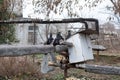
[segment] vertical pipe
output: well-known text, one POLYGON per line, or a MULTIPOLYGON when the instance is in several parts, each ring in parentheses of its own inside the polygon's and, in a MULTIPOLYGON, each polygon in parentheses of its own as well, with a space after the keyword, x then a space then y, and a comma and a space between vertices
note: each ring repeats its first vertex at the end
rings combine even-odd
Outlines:
POLYGON ((65 64, 64 75, 64 80, 66 80, 67 76, 67 64, 65 64))
MULTIPOLYGON (((33 26, 34 31, 33 35, 34 33, 33 39, 34 37, 33 41, 33 45, 37 44, 36 43, 36 24, 35 22, 33 26)), ((35 62, 35 55, 31 56, 33 57, 33 62, 35 62)))
POLYGON ((66 80, 67 76, 68 77, 67 73, 69 60, 68 49, 66 52, 66 55, 64 55, 67 61, 68 62, 65 62, 64 75, 64 79, 66 80))
POLYGON ((36 25, 35 22, 33 28, 34 26, 34 36, 33 39, 34 37, 33 41, 34 39, 33 44, 34 46, 36 43, 36 25))

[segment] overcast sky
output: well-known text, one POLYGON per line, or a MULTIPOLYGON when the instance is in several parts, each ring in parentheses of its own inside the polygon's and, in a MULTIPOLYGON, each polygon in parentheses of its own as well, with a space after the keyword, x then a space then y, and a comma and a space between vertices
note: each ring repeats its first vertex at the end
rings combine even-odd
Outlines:
MULTIPOLYGON (((75 9, 74 12, 79 14, 79 16, 80 14, 82 18, 83 17, 90 18, 88 17, 92 18, 91 17, 99 19, 99 20, 101 24, 104 23, 109 20, 108 17, 110 16, 114 16, 112 15, 106 14, 108 13, 113 14, 111 11, 107 10, 106 6, 112 6, 112 3, 108 0, 103 0, 105 1, 101 3, 96 7, 92 8, 91 10, 88 8, 83 8, 81 11, 77 10, 79 8, 77 6, 71 5, 75 9)), ((35 15, 33 8, 34 10, 34 6, 32 4, 32 0, 24 0, 23 5, 24 5, 23 8, 23 17, 26 18, 36 18, 45 19, 46 17, 46 15, 44 14, 40 14, 36 13, 35 15)), ((69 17, 66 13, 68 12, 64 9, 62 14, 61 15, 57 14, 55 14, 55 13, 51 11, 49 18, 52 20, 57 19, 69 18, 69 17)), ((81 5, 86 3, 84 1, 86 0, 80 0, 81 2, 77 5, 81 5)), ((62 0, 64 1, 66 0, 62 0)))

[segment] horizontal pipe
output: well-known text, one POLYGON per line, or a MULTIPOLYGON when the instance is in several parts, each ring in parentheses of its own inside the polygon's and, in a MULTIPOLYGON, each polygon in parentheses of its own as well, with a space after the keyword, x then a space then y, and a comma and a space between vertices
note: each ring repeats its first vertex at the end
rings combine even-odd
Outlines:
MULTIPOLYGON (((0 57, 4 56, 8 57, 9 56, 21 56, 26 55, 39 54, 43 54, 47 53, 56 52, 58 53, 62 51, 66 51, 68 48, 69 47, 73 46, 72 45, 72 43, 66 43, 68 42, 64 43, 62 44, 64 45, 58 45, 55 47, 51 45, 22 45, 18 46, 12 45, 0 45, 0 57)), ((98 49, 96 50, 101 50, 104 48, 102 48, 98 46, 99 47, 92 46, 94 51, 95 50, 98 49)))
POLYGON ((46 20, 36 19, 26 19, 22 18, 24 19, 20 19, 8 20, 2 20, 1 19, 0 24, 12 24, 16 23, 14 24, 27 23, 34 23, 45 24, 49 24, 62 23, 74 23, 78 22, 85 23, 85 21, 91 21, 95 22, 99 20, 92 18, 72 18, 68 19, 58 20, 50 21, 48 20, 44 21, 46 20))
POLYGON ((96 65, 86 64, 85 69, 87 72, 96 73, 101 74, 114 75, 120 75, 120 67, 108 66, 104 66, 96 65))
POLYGON ((27 45, 21 46, 7 45, 1 45, 0 48, 0 57, 4 57, 13 56, 21 56, 26 55, 39 54, 43 54, 47 53, 54 52, 54 47, 53 46, 43 45, 27 45))

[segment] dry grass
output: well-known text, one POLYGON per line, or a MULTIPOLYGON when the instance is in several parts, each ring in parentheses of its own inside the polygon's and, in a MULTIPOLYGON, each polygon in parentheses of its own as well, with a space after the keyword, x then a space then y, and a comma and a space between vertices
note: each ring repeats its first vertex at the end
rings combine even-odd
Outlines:
MULTIPOLYGON (((0 60, 0 76, 4 76, 4 77, 8 78, 12 79, 11 78, 29 76, 40 78, 41 77, 40 70, 40 66, 39 66, 35 63, 34 63, 30 57, 26 56, 22 57, 1 57, 0 60)), ((27 79, 22 79, 24 80, 25 80, 27 79)), ((20 80, 21 80, 21 79, 17 79, 20 80)))
MULTIPOLYGON (((33 62, 33 58, 29 56, 24 56, 22 57, 1 57, 0 60, 0 80, 9 80, 7 79, 11 80, 63 80, 63 70, 59 69, 61 68, 56 68, 55 71, 51 72, 47 74, 42 74, 40 71, 40 64, 38 64, 38 60, 39 59, 35 59, 35 61, 37 61, 37 63, 35 62, 33 62), (5 79, 2 78, 2 77, 7 78, 5 79)), ((120 80, 120 77, 118 76, 109 75, 99 74, 90 73, 83 71, 85 70, 77 69, 69 69, 68 71, 68 75, 69 77, 73 76, 79 78, 81 80, 120 80)), ((107 65, 120 66, 119 61, 120 63, 120 57, 111 56, 107 56, 103 55, 99 57, 99 60, 90 62, 90 64, 107 65)))

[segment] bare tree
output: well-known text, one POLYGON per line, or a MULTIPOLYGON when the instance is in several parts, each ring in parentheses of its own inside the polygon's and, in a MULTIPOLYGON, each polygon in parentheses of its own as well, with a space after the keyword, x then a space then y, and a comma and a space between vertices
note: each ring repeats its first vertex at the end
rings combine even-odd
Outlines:
POLYGON ((41 14, 42 13, 47 15, 45 16, 49 16, 50 12, 52 11, 56 14, 57 14, 61 15, 65 8, 67 11, 67 13, 69 17, 80 17, 79 14, 81 13, 77 13, 75 12, 75 8, 77 5, 77 10, 82 10, 84 8, 89 8, 90 9, 99 5, 103 0, 82 0, 82 1, 78 0, 65 0, 67 1, 61 0, 33 0, 33 5, 35 6, 34 9, 35 13, 40 13, 41 14), (83 1, 84 2, 82 5, 80 3, 83 1))
POLYGON ((113 9, 115 13, 115 14, 119 14, 120 17, 120 0, 110 0, 113 4, 114 5, 113 9))

